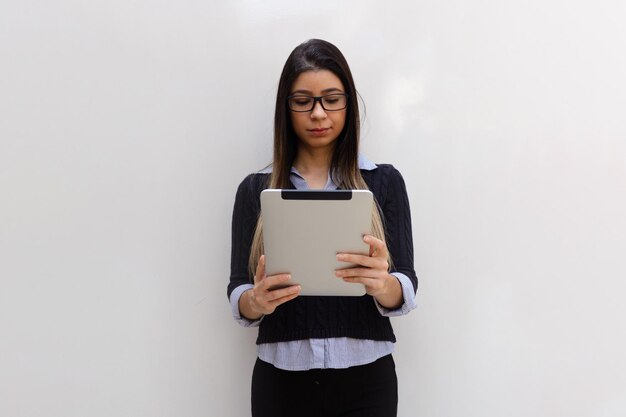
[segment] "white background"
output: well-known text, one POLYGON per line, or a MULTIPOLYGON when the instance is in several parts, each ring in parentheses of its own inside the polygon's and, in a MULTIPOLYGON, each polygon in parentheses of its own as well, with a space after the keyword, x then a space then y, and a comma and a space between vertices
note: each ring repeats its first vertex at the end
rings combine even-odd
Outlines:
POLYGON ((367 109, 363 126, 362 151, 373 161, 393 163, 405 176, 412 206, 416 269, 420 280, 419 309, 393 322, 399 340, 396 355, 400 385, 399 417, 519 417, 523 416, 614 417, 626 416, 626 309, 625 305, 626 203, 626 7, 623 1, 508 0, 338 1, 295 2, 290 1, 2 0, 0 9, 0 413, 3 417, 76 416, 246 416, 249 408, 249 387, 256 331, 238 327, 230 316, 225 292, 229 273, 231 211, 238 182, 270 161, 274 97, 281 67, 294 46, 313 36, 332 41, 346 54, 367 109))

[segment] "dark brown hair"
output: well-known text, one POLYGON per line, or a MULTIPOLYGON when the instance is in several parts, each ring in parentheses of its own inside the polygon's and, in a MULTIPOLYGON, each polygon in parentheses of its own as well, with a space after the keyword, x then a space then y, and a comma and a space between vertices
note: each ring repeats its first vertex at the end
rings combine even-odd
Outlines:
POLYGON ((293 129, 287 100, 294 82, 300 74, 306 71, 329 70, 340 79, 348 96, 348 103, 344 128, 337 138, 331 163, 331 173, 333 181, 341 188, 353 189, 357 185, 352 180, 358 171, 359 126, 360 124, 357 94, 352 75, 346 59, 337 47, 327 41, 316 39, 311 39, 301 44, 292 51, 283 68, 278 87, 276 102, 274 124, 274 142, 272 188, 288 188, 290 171, 297 153, 298 139, 293 129))

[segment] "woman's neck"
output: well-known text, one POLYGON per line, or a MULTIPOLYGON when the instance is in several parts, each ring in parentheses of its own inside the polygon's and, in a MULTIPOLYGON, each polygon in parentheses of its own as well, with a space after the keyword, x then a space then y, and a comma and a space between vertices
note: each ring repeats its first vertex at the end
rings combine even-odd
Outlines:
POLYGON ((332 152, 320 151, 314 151, 299 149, 293 165, 299 173, 303 176, 310 188, 323 188, 326 184, 332 159, 332 152))

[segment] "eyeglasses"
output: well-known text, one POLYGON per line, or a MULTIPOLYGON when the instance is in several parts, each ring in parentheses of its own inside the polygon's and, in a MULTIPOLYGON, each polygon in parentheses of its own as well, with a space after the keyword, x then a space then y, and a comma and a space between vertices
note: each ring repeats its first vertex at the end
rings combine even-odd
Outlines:
POLYGON ((288 104, 290 109, 295 112, 308 112, 313 110, 317 102, 319 102, 325 111, 337 111, 345 109, 347 106, 348 96, 344 93, 336 93, 323 96, 318 96, 314 97, 300 94, 288 96, 288 104))

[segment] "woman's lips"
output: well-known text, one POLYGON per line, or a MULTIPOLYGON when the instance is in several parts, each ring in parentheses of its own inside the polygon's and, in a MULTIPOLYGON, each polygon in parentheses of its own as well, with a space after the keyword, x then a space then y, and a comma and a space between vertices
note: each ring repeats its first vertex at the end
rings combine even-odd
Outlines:
POLYGON ((331 129, 327 128, 316 128, 314 129, 309 129, 309 132, 314 136, 323 136, 331 129))

